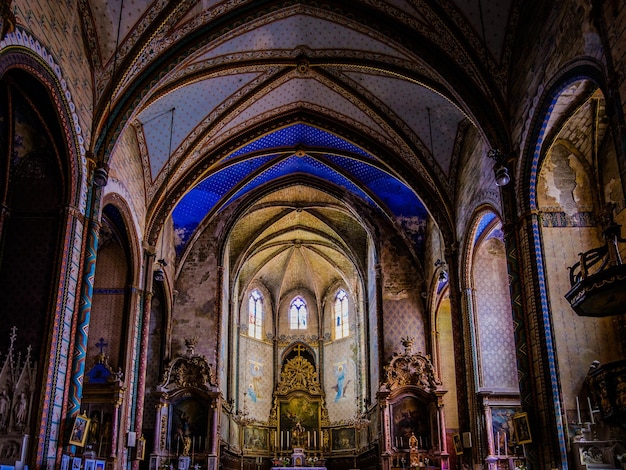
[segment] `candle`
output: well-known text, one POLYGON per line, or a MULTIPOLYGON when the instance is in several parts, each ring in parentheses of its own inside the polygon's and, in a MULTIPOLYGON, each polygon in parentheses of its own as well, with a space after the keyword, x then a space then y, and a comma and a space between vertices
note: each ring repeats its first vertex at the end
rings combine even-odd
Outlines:
POLYGON ((310 448, 310 431, 307 431, 307 447, 310 448))
POLYGON ((286 434, 286 447, 289 448, 290 436, 290 431, 287 431, 286 434))
POLYGON ((316 435, 316 431, 313 431, 313 436, 314 448, 317 449, 316 435))
POLYGON ((281 450, 283 449, 284 445, 284 431, 281 430, 280 433, 280 446, 281 450))
POLYGON ((505 455, 508 455, 508 449, 507 438, 507 434, 505 431, 504 436, 504 441, 505 455))
POLYGON ((496 446, 497 450, 497 455, 500 456, 500 432, 497 432, 496 446))
POLYGON ((276 432, 274 432, 274 448, 276 449, 278 447, 277 442, 278 436, 276 432))
POLYGON ((395 440, 395 446, 398 447, 398 438, 396 435, 395 440))
POLYGON ((579 398, 576 395, 576 406, 577 412, 578 424, 582 424, 580 410, 579 398))
POLYGON ((587 397, 588 405, 591 419, 591 423, 594 424, 595 424, 595 420, 593 414, 592 403, 591 405, 590 397, 587 397))

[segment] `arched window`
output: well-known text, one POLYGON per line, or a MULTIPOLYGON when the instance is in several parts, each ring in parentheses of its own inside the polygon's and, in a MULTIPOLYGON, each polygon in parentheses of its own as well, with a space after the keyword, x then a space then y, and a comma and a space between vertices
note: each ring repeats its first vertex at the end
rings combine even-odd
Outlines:
POLYGON ((348 299, 348 297, 344 289, 339 289, 335 297, 334 307, 335 329, 335 338, 338 339, 346 337, 349 335, 348 299))
POLYGON ((307 329, 307 309, 305 301, 300 296, 296 296, 291 303, 289 311, 290 327, 292 329, 307 329))
POLYGON ((248 335, 258 339, 262 339, 263 319, 263 298, 260 292, 256 289, 251 292, 249 299, 249 316, 248 335))

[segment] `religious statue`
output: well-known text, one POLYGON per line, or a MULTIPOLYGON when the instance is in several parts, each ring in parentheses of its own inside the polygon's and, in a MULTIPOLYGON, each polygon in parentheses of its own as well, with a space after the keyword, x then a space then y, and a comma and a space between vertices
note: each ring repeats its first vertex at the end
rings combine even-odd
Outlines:
POLYGON ((192 442, 192 438, 187 435, 186 435, 182 437, 183 445, 183 449, 182 456, 189 456, 192 442))
POLYGON ((301 424, 299 420, 298 420, 292 431, 292 437, 291 435, 292 443, 293 448, 299 448, 304 447, 305 443, 306 433, 304 428, 301 424))
POLYGON ((416 467, 420 466, 418 440, 414 433, 412 433, 409 439, 410 463, 409 462, 410 467, 416 467))
POLYGON ((15 414, 15 422, 16 426, 19 430, 23 429, 26 423, 27 405, 28 405, 26 395, 24 392, 22 392, 16 404, 14 412, 15 414))
POLYGON ((9 399, 7 395, 6 389, 3 389, 0 393, 0 430, 5 429, 7 425, 9 414, 9 399))

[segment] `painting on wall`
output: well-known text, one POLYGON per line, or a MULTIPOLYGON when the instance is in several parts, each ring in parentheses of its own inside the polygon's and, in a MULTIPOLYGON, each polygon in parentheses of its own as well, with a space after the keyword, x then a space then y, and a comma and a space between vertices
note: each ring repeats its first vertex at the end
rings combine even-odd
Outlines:
POLYGON ((527 413, 521 412, 513 416, 513 424, 515 432, 515 437, 518 444, 524 444, 531 443, 532 441, 531 433, 527 413))
POLYGON ((425 405, 414 396, 406 396, 392 405, 391 409, 392 431, 393 443, 396 448, 408 448, 408 443, 412 434, 423 439, 428 440, 429 430, 429 416, 425 405))
POLYGON ((335 384, 331 387, 332 391, 333 400, 336 404, 340 399, 348 398, 347 393, 352 379, 346 378, 348 361, 344 360, 333 364, 333 369, 335 380, 335 384))
POLYGON ((186 436, 192 437, 206 436, 208 424, 208 406, 203 402, 193 397, 183 399, 176 403, 172 409, 172 414, 171 441, 173 446, 178 447, 182 449, 182 438, 186 436))
POLYGON ((279 414, 279 426, 280 430, 286 432, 292 430, 299 421, 305 430, 312 431, 319 430, 320 412, 320 405, 318 400, 310 400, 304 396, 294 396, 289 401, 280 401, 279 414))
POLYGON ((72 429, 69 441, 69 444, 81 447, 84 447, 87 437, 89 431, 89 427, 90 419, 84 414, 75 417, 74 423, 72 429))
POLYGON ((266 451, 269 449, 268 444, 268 429, 254 426, 248 426, 243 428, 244 436, 244 448, 251 451, 266 451))
POLYGON ((249 362, 249 370, 250 378, 247 389, 247 393, 251 400, 256 403, 259 400, 263 398, 261 388, 261 384, 263 377, 263 362, 257 361, 250 359, 249 362))
POLYGON ((331 450, 334 452, 338 452, 350 450, 354 449, 356 447, 355 442, 355 429, 351 427, 345 427, 341 428, 335 428, 331 430, 331 450))
POLYGON ((492 429, 492 433, 494 445, 494 453, 497 455, 508 455, 513 437, 514 430, 513 425, 513 417, 518 413, 520 408, 517 406, 491 406, 492 429))

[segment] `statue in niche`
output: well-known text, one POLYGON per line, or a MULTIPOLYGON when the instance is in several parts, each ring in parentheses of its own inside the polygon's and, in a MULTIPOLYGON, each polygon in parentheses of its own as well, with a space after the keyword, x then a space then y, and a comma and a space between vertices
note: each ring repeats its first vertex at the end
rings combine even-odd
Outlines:
POLYGON ((26 422, 27 406, 27 400, 26 395, 23 391, 20 395, 15 407, 14 414, 15 412, 15 420, 16 428, 21 431, 25 426, 26 422))
POLYGON ((9 414, 9 400, 6 389, 3 389, 0 393, 0 431, 5 430, 7 425, 9 414))

